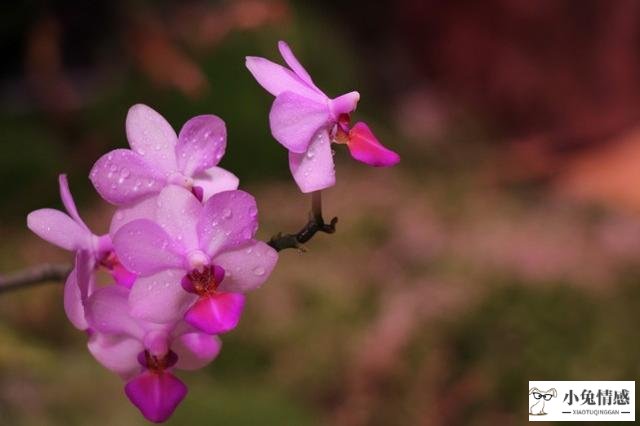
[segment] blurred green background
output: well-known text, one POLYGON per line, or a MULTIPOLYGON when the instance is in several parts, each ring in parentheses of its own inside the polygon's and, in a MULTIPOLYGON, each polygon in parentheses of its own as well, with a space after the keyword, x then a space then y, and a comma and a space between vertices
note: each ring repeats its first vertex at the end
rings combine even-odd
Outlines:
MULTIPOLYGON (((181 374, 191 391, 168 424, 283 425, 518 425, 527 422, 527 380, 636 380, 640 375, 640 266, 640 130, 640 45, 640 11, 635 1, 456 1, 306 2, 293 0, 141 1, 44 1, 2 5, 3 65, 0 90, 0 274, 43 262, 69 262, 70 256, 33 236, 25 227, 25 214, 38 207, 60 208, 55 177, 66 172, 83 216, 96 232, 106 232, 112 208, 97 198, 86 176, 94 161, 107 150, 126 146, 124 119, 129 106, 142 101, 162 113, 177 130, 192 115, 218 114, 227 124, 228 146, 221 165, 241 177, 241 186, 255 194, 261 210, 260 236, 265 239, 279 231, 294 231, 305 222, 309 200, 297 190, 288 172, 286 151, 271 138, 267 121, 272 98, 257 85, 243 65, 246 54, 278 59, 276 42, 287 40, 320 87, 332 96, 356 89, 362 94, 355 120, 366 120, 383 143, 402 154, 402 162, 392 170, 375 170, 351 161, 344 149, 336 154, 338 184, 325 192, 325 214, 340 217, 336 235, 319 235, 309 243, 309 253, 282 252, 278 266, 266 286, 251 294, 239 328, 223 337, 223 352, 207 369, 181 374)), ((86 350, 86 339, 64 317, 60 282, 1 295, 0 300, 0 425, 137 425, 146 423, 125 398, 119 378, 98 366, 86 350)))

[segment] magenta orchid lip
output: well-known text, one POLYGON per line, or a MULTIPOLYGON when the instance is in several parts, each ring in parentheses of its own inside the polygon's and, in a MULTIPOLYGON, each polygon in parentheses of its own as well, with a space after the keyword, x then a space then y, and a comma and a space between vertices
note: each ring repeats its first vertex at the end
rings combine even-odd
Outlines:
POLYGON ((97 361, 123 379, 125 394, 147 420, 158 423, 167 420, 189 392, 186 385, 174 374, 179 370, 199 370, 215 359, 222 348, 218 335, 232 331, 240 323, 247 294, 266 283, 278 261, 278 250, 301 247, 317 232, 334 233, 337 218, 324 222, 319 191, 336 184, 331 143, 346 144, 353 158, 373 166, 397 165, 400 156, 382 145, 364 122, 351 125, 351 116, 361 96, 355 91, 330 99, 318 88, 285 42, 279 42, 279 49, 289 69, 258 57, 248 57, 245 63, 260 85, 276 97, 269 116, 273 137, 289 150, 289 167, 301 192, 312 192, 312 215, 307 225, 297 234, 278 235, 266 243, 257 239, 258 207, 254 196, 238 188, 238 177, 218 165, 226 151, 227 137, 225 124, 217 115, 199 115, 187 121, 178 134, 158 112, 143 104, 132 105, 126 117, 126 133, 130 149, 115 149, 96 160, 89 177, 100 197, 117 207, 107 234, 95 235, 80 218, 64 174, 59 177, 60 196, 66 212, 40 208, 27 216, 27 227, 46 241, 75 253, 75 265, 67 279, 64 291, 64 309, 71 323, 88 335, 88 349, 97 361), (103 268, 113 277, 111 285, 96 285, 96 269, 103 268))

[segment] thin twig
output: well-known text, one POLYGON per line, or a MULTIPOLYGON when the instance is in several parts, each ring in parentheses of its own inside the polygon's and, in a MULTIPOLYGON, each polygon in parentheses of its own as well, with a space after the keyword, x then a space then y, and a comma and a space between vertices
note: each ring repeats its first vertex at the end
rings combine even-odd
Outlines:
POLYGON ((277 251, 280 251, 289 248, 294 248, 302 251, 306 251, 304 244, 310 240, 317 232, 321 232, 331 234, 335 232, 338 219, 337 217, 332 218, 328 225, 324 220, 322 213, 322 200, 320 191, 312 192, 311 207, 311 211, 309 214, 309 220, 305 226, 298 232, 294 234, 287 234, 279 233, 271 238, 267 243, 269 245, 277 251))
POLYGON ((2 293, 48 282, 64 281, 71 271, 72 267, 68 264, 41 264, 18 271, 8 275, 4 275, 0 276, 0 293, 2 293))

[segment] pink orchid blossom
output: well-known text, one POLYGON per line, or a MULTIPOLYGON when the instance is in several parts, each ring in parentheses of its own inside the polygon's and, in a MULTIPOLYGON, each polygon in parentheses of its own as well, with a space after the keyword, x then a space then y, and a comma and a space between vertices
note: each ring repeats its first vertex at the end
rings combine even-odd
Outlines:
POLYGON ((301 191, 307 193, 330 187, 335 184, 335 174, 331 142, 346 144, 353 158, 370 165, 381 167, 392 166, 398 163, 400 159, 399 155, 383 146, 377 139, 365 123, 359 122, 350 128, 350 114, 355 110, 360 97, 359 93, 355 91, 331 99, 315 85, 309 74, 300 63, 286 43, 281 40, 277 46, 289 69, 260 57, 246 57, 246 66, 261 86, 275 97, 269 116, 271 130, 275 139, 289 150, 289 163, 292 174, 301 191))
POLYGON ((144 104, 137 104, 130 108, 126 118, 126 133, 131 149, 116 149, 102 156, 94 165, 90 173, 90 178, 99 194, 107 201, 115 205, 127 207, 158 193, 170 183, 182 186, 193 192, 200 200, 205 200, 217 192, 238 188, 238 178, 231 173, 217 166, 226 151, 226 128, 224 122, 216 115, 203 115, 194 117, 187 121, 177 136, 171 125, 158 113, 144 104))
POLYGON ((196 328, 211 334, 220 334, 233 329, 239 321, 244 304, 244 292, 257 288, 265 282, 275 265, 278 257, 276 251, 266 244, 253 238, 258 226, 256 200, 246 192, 238 190, 217 193, 202 204, 186 189, 170 184, 158 195, 155 218, 138 219, 121 226, 113 237, 115 250, 125 266, 140 275, 130 294, 131 314, 135 317, 158 323, 171 323, 182 318, 196 328))
MULTIPOLYGON (((131 287, 136 278, 134 274, 124 268, 117 258, 112 248, 111 238, 108 234, 99 236, 91 232, 79 215, 68 185, 67 177, 63 173, 59 177, 60 196, 67 213, 52 209, 41 209, 31 212, 27 217, 27 227, 43 239, 57 246, 67 250, 77 252, 84 249, 90 254, 82 259, 89 263, 85 266, 92 270, 99 266, 103 267, 111 274, 118 284, 131 287)), ((65 302, 68 295, 77 294, 75 272, 71 272, 65 286, 65 302)), ((72 322, 77 326, 82 323, 73 322, 73 316, 69 316, 72 322)), ((75 268, 79 266, 76 261, 75 268)))
POLYGON ((116 286, 110 286, 96 290, 88 299, 85 304, 87 319, 92 331, 88 346, 90 351, 99 362, 108 369, 118 374, 126 381, 125 392, 130 401, 140 410, 144 417, 153 422, 162 422, 168 419, 187 394, 187 386, 173 374, 173 369, 194 370, 204 367, 217 356, 221 348, 221 342, 218 337, 200 332, 182 321, 172 324, 161 325, 134 318, 129 314, 129 289, 116 286))

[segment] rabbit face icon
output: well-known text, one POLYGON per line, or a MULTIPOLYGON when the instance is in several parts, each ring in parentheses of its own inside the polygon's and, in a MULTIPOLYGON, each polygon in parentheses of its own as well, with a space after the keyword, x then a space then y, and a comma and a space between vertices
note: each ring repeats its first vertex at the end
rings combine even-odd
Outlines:
POLYGON ((552 388, 546 391, 542 391, 537 388, 533 388, 529 390, 529 395, 533 395, 533 404, 529 408, 529 415, 544 415, 548 414, 544 411, 545 402, 550 400, 555 397, 557 397, 557 392, 555 388, 552 388))

